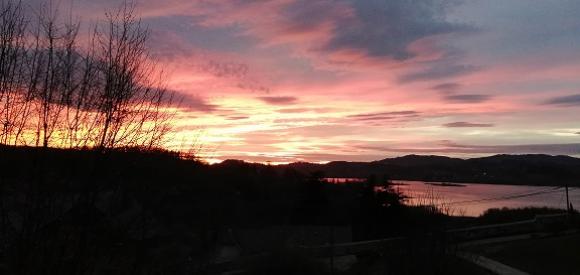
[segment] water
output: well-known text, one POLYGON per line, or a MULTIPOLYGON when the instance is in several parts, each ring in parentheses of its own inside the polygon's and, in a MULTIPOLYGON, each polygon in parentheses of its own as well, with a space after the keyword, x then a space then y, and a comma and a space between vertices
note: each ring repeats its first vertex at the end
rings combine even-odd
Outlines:
MULTIPOLYGON (((395 188, 411 198, 406 203, 413 205, 420 205, 433 204, 441 206, 452 215, 478 216, 488 209, 506 207, 512 208, 531 207, 548 207, 566 209, 566 204, 565 189, 551 186, 504 185, 490 184, 451 184, 431 183, 419 181, 393 181, 395 188)), ((570 188, 569 193, 570 201, 575 208, 580 207, 580 188, 570 188)))
MULTIPOLYGON (((534 207, 546 207, 566 209, 565 189, 563 187, 549 186, 507 185, 491 184, 449 183, 414 181, 404 181, 398 180, 393 182, 395 188, 410 198, 405 203, 412 205, 437 205, 451 215, 478 216, 484 213, 487 209, 507 207, 511 208, 534 207)), ((570 202, 576 209, 580 209, 580 188, 569 188, 569 194, 570 202)), ((359 178, 326 178, 328 182, 337 184, 362 182, 366 179, 359 178)))

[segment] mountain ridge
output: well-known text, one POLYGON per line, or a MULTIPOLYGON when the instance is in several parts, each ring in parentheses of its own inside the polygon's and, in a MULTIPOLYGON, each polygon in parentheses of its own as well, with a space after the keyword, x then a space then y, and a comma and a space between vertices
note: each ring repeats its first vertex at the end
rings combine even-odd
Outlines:
POLYGON ((292 168, 307 173, 318 171, 323 172, 326 177, 367 177, 373 174, 378 175, 387 175, 390 179, 403 180, 413 180, 432 181, 486 183, 534 185, 560 185, 565 184, 580 185, 580 158, 563 155, 531 154, 501 154, 467 159, 433 155, 418 155, 414 154, 366 162, 335 161, 324 164, 319 164, 303 162, 298 162, 277 166, 281 168, 292 168))

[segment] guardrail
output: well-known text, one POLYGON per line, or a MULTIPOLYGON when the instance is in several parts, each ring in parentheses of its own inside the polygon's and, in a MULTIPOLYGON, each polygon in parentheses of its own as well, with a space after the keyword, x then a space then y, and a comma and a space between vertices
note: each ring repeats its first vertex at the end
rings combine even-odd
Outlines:
MULTIPOLYGON (((554 230, 564 229, 570 223, 570 216, 566 214, 555 214, 551 215, 537 215, 534 219, 516 222, 481 226, 475 226, 466 228, 449 230, 444 232, 447 243, 456 243, 496 237, 539 232, 544 232, 554 230)), ((302 246, 291 248, 290 249, 304 253, 316 258, 323 258, 362 254, 375 251, 388 251, 395 252, 403 250, 409 246, 410 239, 405 237, 392 238, 375 240, 323 245, 319 246, 302 246)), ((266 259, 270 254, 266 253, 264 254, 248 256, 235 261, 216 264, 212 265, 207 269, 210 273, 241 268, 246 262, 266 259)))
POLYGON ((539 232, 562 228, 566 226, 570 216, 567 214, 553 214, 549 215, 537 215, 534 219, 516 222, 490 225, 478 226, 445 231, 449 241, 454 242, 458 242, 475 240, 495 237, 539 232))
MULTIPOLYGON (((503 236, 539 232, 562 228, 566 225, 569 217, 567 214, 553 214, 551 215, 537 215, 534 219, 516 222, 481 226, 476 226, 465 228, 445 231, 445 236, 447 241, 452 243, 503 236)), ((309 246, 297 247, 307 253, 315 257, 336 256, 352 255, 372 251, 378 251, 399 250, 408 245, 409 240, 404 237, 355 242, 343 243, 333 245, 309 246)))

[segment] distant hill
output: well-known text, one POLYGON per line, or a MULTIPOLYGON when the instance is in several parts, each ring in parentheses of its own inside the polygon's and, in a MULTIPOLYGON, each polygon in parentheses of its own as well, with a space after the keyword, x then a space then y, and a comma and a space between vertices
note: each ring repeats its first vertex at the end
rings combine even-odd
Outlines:
POLYGON ((568 156, 556 156, 536 154, 530 155, 497 155, 486 157, 466 159, 427 155, 410 155, 370 162, 354 162, 338 161, 325 164, 295 163, 279 166, 285 168, 292 168, 302 172, 322 171, 327 177, 366 177, 372 174, 379 175, 388 175, 391 179, 406 180, 438 181, 453 182, 541 185, 561 185, 567 182, 571 185, 580 186, 580 159, 568 156))
MULTIPOLYGON (((276 170, 282 175, 287 175, 288 169, 294 170, 302 174, 309 174, 313 172, 322 172, 327 177, 347 177, 364 178, 374 174, 380 177, 384 175, 391 179, 402 180, 439 181, 444 182, 531 185, 560 185, 567 184, 580 187, 580 158, 537 154, 519 155, 503 155, 466 159, 429 155, 410 155, 367 162, 332 161, 326 164, 299 162, 284 165, 270 166, 238 160, 227 160, 218 164, 210 165, 194 161, 179 160, 179 153, 160 151, 143 152, 128 149, 113 153, 119 162, 110 165, 118 168, 118 173, 137 175, 142 178, 152 171, 166 170, 164 181, 180 180, 183 173, 212 178, 206 174, 214 173, 223 174, 262 170, 266 168, 276 170), (145 172, 133 173, 131 169, 132 164, 147 165, 156 169, 145 169, 145 172), (180 173, 174 172, 177 168, 181 169, 180 173)), ((62 169, 81 178, 86 176, 87 170, 94 160, 94 153, 86 150, 72 150, 50 149, 42 154, 42 148, 0 146, 0 167, 4 168, 2 176, 9 177, 30 174, 30 165, 34 164, 33 159, 41 157, 45 159, 43 163, 54 166, 48 170, 52 171, 62 169), (60 162, 68 161, 65 165, 60 162)))

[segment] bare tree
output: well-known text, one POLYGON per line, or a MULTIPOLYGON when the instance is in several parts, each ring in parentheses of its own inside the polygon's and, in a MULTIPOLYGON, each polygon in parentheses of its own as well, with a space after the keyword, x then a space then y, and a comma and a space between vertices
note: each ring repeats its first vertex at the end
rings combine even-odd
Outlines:
POLYGON ((79 23, 62 24, 58 20, 58 10, 53 10, 49 7, 42 9, 38 16, 37 28, 34 34, 34 45, 31 50, 33 52, 30 69, 33 75, 29 84, 29 88, 37 106, 37 120, 35 146, 49 147, 54 131, 60 131, 63 125, 62 116, 65 106, 72 104, 70 100, 77 87, 75 76, 78 61, 76 39, 79 28, 79 23))
POLYGON ((6 1, 2 0, 0 7, 0 124, 0 143, 5 144, 15 141, 13 137, 18 125, 17 121, 22 120, 24 101, 20 90, 23 79, 24 69, 22 62, 25 55, 25 40, 26 22, 20 2, 6 1))
POLYGON ((170 130, 173 113, 167 109, 174 97, 164 88, 161 74, 150 57, 146 45, 149 32, 134 15, 134 6, 127 4, 115 13, 107 13, 104 24, 95 28, 86 47, 80 47, 77 41, 80 26, 79 22, 62 23, 58 16, 58 10, 44 5, 37 14, 31 32, 27 35, 27 21, 23 13, 21 4, 3 0, 1 8, 0 47, 0 144, 29 144, 45 147, 94 147, 104 149, 133 146, 150 148, 161 145, 165 134, 170 130))
POLYGON ((99 48, 99 58, 103 87, 99 94, 98 109, 100 113, 99 120, 99 130, 97 147, 103 149, 130 146, 145 146, 149 147, 158 145, 165 133, 169 130, 168 113, 160 109, 170 101, 172 97, 161 84, 161 79, 157 74, 156 65, 152 62, 146 47, 146 43, 149 32, 134 15, 134 10, 132 6, 126 5, 115 14, 107 13, 107 29, 97 33, 99 48))
POLYGON ((93 35, 89 39, 86 48, 80 49, 76 44, 76 33, 78 30, 78 22, 76 26, 72 24, 67 25, 66 45, 59 56, 63 65, 63 70, 61 71, 62 81, 63 99, 61 103, 65 108, 60 131, 60 142, 62 146, 72 148, 85 147, 95 144, 94 131, 96 127, 95 123, 98 116, 96 106, 98 95, 102 82, 99 76, 99 71, 98 60, 96 60, 95 41, 93 35))

